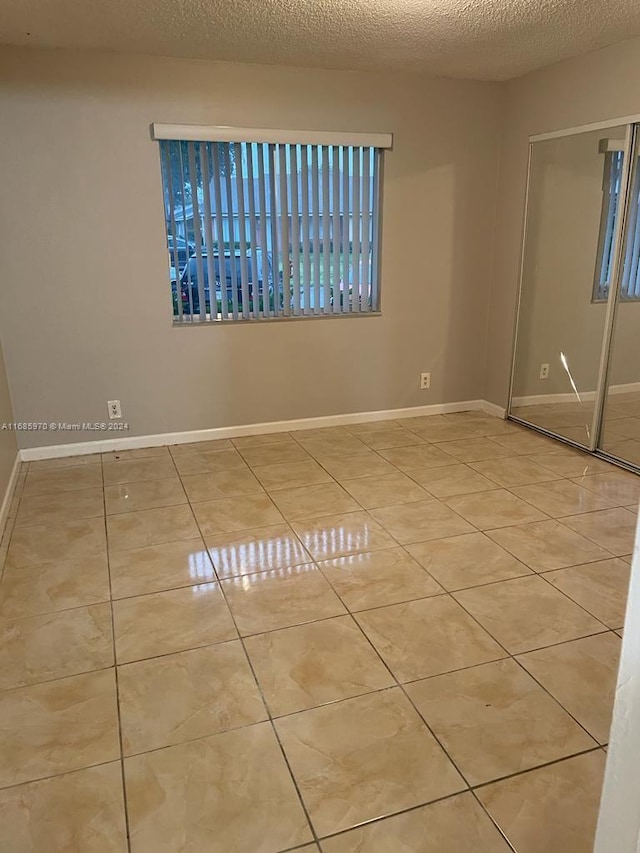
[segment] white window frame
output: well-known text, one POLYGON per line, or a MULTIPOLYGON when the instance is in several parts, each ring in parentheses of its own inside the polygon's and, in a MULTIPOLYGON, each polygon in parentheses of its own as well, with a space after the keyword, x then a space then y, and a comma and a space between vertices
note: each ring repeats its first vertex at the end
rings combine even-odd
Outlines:
MULTIPOLYGON (((619 205, 621 190, 619 185, 623 175, 623 141, 612 139, 601 139, 599 149, 604 158, 603 175, 603 196, 592 298, 592 303, 607 303, 611 284, 609 275, 613 267, 613 251, 615 243, 614 239, 617 219, 621 212, 619 205)), ((640 301, 640 205, 639 184, 637 174, 631 192, 629 223, 627 229, 628 236, 623 261, 619 298, 623 301, 640 301)))

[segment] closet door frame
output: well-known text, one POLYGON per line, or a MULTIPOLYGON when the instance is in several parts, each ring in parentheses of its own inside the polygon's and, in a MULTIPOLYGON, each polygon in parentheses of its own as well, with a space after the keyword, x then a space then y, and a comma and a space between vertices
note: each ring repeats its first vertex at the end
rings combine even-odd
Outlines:
POLYGON ((529 136, 529 140, 525 195, 519 268, 519 280, 514 328, 508 402, 506 417, 514 421, 558 440, 566 444, 604 457, 632 470, 639 470, 636 466, 605 453, 599 448, 608 390, 607 379, 611 355, 616 314, 621 283, 623 259, 634 166, 640 154, 640 114, 529 136), (519 327, 521 316, 524 270, 526 251, 529 199, 530 193, 532 151, 535 143, 600 130, 625 126, 624 156, 619 203, 619 214, 615 227, 612 271, 607 302, 605 324, 601 348, 590 444, 588 448, 570 439, 527 421, 516 415, 512 411, 519 327))

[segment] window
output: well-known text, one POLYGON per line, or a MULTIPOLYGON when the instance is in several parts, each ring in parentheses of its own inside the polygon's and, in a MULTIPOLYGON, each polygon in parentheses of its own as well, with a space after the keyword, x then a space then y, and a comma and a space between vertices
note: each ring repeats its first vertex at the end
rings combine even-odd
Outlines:
POLYGON ((382 148, 390 146, 391 137, 384 134, 341 136, 225 128, 178 127, 154 125, 154 134, 160 145, 174 322, 184 323, 367 314, 380 311, 378 255, 380 236, 380 193, 382 148))
MULTIPOLYGON (((620 142, 613 140, 601 140, 600 149, 604 156, 603 200, 593 297, 593 302, 602 302, 608 299, 612 271, 615 234, 619 213, 624 154, 620 142)), ((640 181, 637 169, 630 199, 628 233, 624 254, 622 276, 620 288, 620 300, 640 300, 640 181)))

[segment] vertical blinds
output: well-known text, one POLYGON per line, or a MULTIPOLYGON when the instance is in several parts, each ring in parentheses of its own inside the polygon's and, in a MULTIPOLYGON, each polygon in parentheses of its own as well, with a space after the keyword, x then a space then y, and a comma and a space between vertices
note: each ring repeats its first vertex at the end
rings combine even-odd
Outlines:
POLYGON ((175 320, 182 322, 217 320, 228 321, 368 313, 380 310, 378 273, 381 149, 371 145, 308 144, 160 139, 168 246, 175 320))
POLYGON ((620 292, 620 299, 640 299, 640 217, 639 213, 640 203, 640 161, 636 166, 631 193, 629 212, 629 219, 627 228, 620 292))
MULTIPOLYGON (((603 300, 608 299, 613 261, 614 240, 619 209, 624 160, 623 150, 616 150, 605 153, 603 189, 603 206, 601 220, 594 299, 603 300)), ((620 287, 620 300, 640 300, 640 168, 636 168, 629 204, 629 216, 624 247, 622 273, 620 287)))

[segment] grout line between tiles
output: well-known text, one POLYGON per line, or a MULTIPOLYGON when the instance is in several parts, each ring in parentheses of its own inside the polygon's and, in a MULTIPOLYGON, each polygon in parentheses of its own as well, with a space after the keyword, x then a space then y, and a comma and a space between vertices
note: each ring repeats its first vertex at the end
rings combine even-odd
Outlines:
MULTIPOLYGON (((265 709, 268 720, 295 789, 300 804, 308 824, 314 842, 318 843, 318 837, 308 811, 297 782, 282 744, 261 686, 246 648, 244 639, 240 633, 235 616, 226 596, 223 585, 220 583, 220 590, 239 638, 244 654, 265 709)), ((204 544, 204 537, 198 520, 190 503, 189 505, 204 544)))
MULTIPOLYGON (((264 703, 270 721, 282 753, 286 764, 288 768, 299 798, 310 825, 312 833, 314 838, 314 842, 317 844, 319 839, 316 834, 307 812, 306 807, 302 798, 294 775, 292 771, 285 753, 277 733, 273 720, 279 717, 272 717, 267 704, 264 698, 260 684, 253 669, 251 662, 247 653, 245 645, 243 636, 239 636, 240 642, 242 642, 244 652, 256 682, 264 703)), ((123 756, 122 739, 122 734, 120 718, 120 710, 119 693, 117 683, 117 674, 118 666, 116 658, 115 647, 115 627, 113 619, 113 598, 111 595, 110 607, 111 605, 112 623, 112 640, 114 648, 114 667, 116 675, 115 674, 116 679, 117 699, 118 721, 118 726, 120 742, 120 760, 122 775, 123 790, 124 796, 125 820, 126 820, 127 836, 129 841, 129 832, 127 804, 126 791, 126 786, 124 774, 123 756)), ((361 628, 357 621, 354 617, 354 612, 347 608, 346 607, 347 612, 343 616, 350 616, 352 621, 364 635, 367 641, 372 647, 377 656, 379 657, 386 669, 390 671, 373 645, 369 639, 361 628)), ((505 777, 501 777, 501 779, 511 778, 510 776, 515 776, 521 775, 524 773, 531 772, 531 770, 538 769, 546 766, 564 761, 573 756, 563 756, 563 757, 554 761, 544 765, 540 765, 535 768, 530 768, 527 770, 518 772, 505 777)), ((325 576, 319 563, 323 560, 313 559, 313 563, 320 572, 327 582, 331 588, 335 590, 328 580, 325 576)), ((398 681, 391 672, 391 677, 394 679, 395 685, 399 687, 407 698, 409 698, 403 688, 403 684, 398 681)), ((236 580, 242 577, 245 577, 245 575, 236 576, 221 578, 218 575, 218 583, 222 580, 226 580, 228 581, 232 580, 236 580)), ((375 453, 381 457, 379 458, 385 459, 381 455, 377 450, 366 445, 366 441, 358 436, 355 436, 359 438, 367 448, 375 453)), ((298 535, 292 527, 290 522, 287 520, 284 521, 292 532, 294 536, 302 542, 302 541, 298 535)), ((491 781, 475 787, 470 789, 473 793, 476 788, 483 787, 494 783, 501 780, 491 780, 491 781)), ((203 541, 204 549, 208 551, 200 526, 196 519, 197 526, 200 533, 200 537, 203 541)), ((608 632, 615 633, 606 626, 604 626, 603 631, 596 634, 590 635, 586 636, 594 636, 608 632)), ((481 629, 491 636, 490 632, 477 620, 476 621, 472 614, 468 614, 480 625, 481 629)), ((426 440, 423 436, 419 436, 423 442, 427 445, 433 446, 437 443, 426 440)), ((451 464, 462 464, 470 467, 468 463, 465 463, 452 457, 452 461, 451 464)), ((530 451, 526 454, 519 454, 513 457, 504 457, 507 458, 522 458, 531 455, 530 451)), ((445 594, 450 596, 454 601, 458 601, 453 597, 451 591, 444 591, 443 593, 439 593, 436 595, 441 595, 445 594)), ((381 817, 368 822, 368 823, 375 822, 382 820, 393 815, 385 815, 381 817)), ((427 803, 424 803, 417 806, 404 810, 405 811, 410 811, 418 808, 422 808, 427 803)), ((385 531, 390 537, 393 541, 397 542, 394 536, 389 533, 383 525, 381 525, 385 531)), ((309 457, 318 463, 325 470, 321 462, 314 457, 309 454, 309 457)), ((407 472, 397 468, 393 463, 389 463, 398 471, 407 475, 408 476, 407 472)), ((602 748, 599 746, 583 751, 586 753, 602 748)), ((496 484, 498 488, 503 488, 511 493, 510 487, 501 486, 500 484, 496 484)), ((111 577, 110 564, 108 561, 109 571, 109 585, 111 591, 111 577)), ((568 642, 572 642, 572 640, 566 641, 566 640, 559 643, 555 643, 550 645, 563 645, 568 642)), ((463 589, 468 589, 488 585, 486 584, 478 584, 473 587, 466 587, 463 589)), ((430 577, 432 577, 428 570, 421 566, 419 567, 430 577)), ((558 704, 563 707, 560 702, 547 691, 545 690, 554 700, 558 704)), ((317 519, 304 520, 303 523, 314 523, 317 519)), ((106 540, 107 558, 109 554, 108 536, 106 540)), ((373 518, 368 511, 363 506, 362 511, 366 512, 368 517, 373 518)), ((506 655, 507 658, 511 658, 515 660, 515 656, 507 652, 506 655)), ((178 471, 177 474, 179 478, 184 489, 184 484, 182 481, 182 476, 178 471)), ((579 607, 582 607, 578 603, 573 601, 570 597, 565 594, 566 597, 579 607)), ((193 514, 193 508, 189 499, 186 500, 190 508, 193 514)), ((17 517, 17 513, 19 508, 19 500, 17 505, 14 520, 15 525, 15 517, 17 517)), ((341 832, 336 834, 343 834, 343 832, 348 832, 355 827, 350 827, 350 828, 341 832)), ((229 607, 229 611, 234 622, 236 625, 235 618, 229 607)), ((402 549, 407 553, 405 546, 398 543, 398 546, 404 548, 402 549)), ((272 499, 270 494, 267 491, 267 494, 271 502, 274 503, 273 499, 272 499)), ((438 500, 446 506, 447 504, 434 496, 434 500, 438 500)), ((202 584, 185 584, 185 586, 197 586, 202 584)), ((317 620, 310 620, 313 622, 322 621, 326 621, 326 619, 321 619, 317 620)), ((419 715, 429 730, 430 731, 429 727, 424 720, 420 714, 419 715)), ((285 630, 287 629, 276 628, 278 629, 272 629, 272 631, 285 630)), ((553 586, 553 584, 549 584, 556 590, 562 592, 562 590, 558 590, 558 588, 553 586)), ((524 670, 530 677, 534 678, 526 669, 524 670)), ((121 549, 120 553, 127 550, 136 550, 134 549, 121 549)), ((340 616, 335 616, 333 617, 326 617, 329 618, 344 618, 340 616)), ((440 745, 444 752, 448 755, 447 751, 442 747, 442 743, 440 745)), ((440 743, 440 742, 436 736, 432 734, 437 742, 440 743)), ((478 437, 488 438, 486 436, 482 436, 482 434, 478 434, 478 437)), ((558 521, 562 524, 562 519, 551 519, 558 521)), ((221 583, 221 589, 224 597, 224 589, 221 583)), ((570 480, 572 478, 563 477, 562 479, 566 480, 570 480)), ((28 780, 30 781, 21 784, 28 784, 32 781, 37 781, 35 780, 28 780)), ((495 583, 502 582, 500 581, 496 581, 492 582, 489 582, 490 584, 495 583)), ((81 605, 81 607, 93 606, 95 605, 81 605)), ((422 600, 420 599, 409 599, 409 601, 422 600)), ((380 605, 380 607, 393 606, 391 605, 380 605)), ((76 608, 65 608, 65 610, 78 609, 76 608)), ((66 774, 52 774, 53 776, 64 775, 66 774)), ((342 600, 340 597, 336 591, 336 594, 341 602, 342 600)), ((103 764, 108 764, 113 762, 100 762, 103 764)), ((334 477, 332 477, 332 482, 337 482, 334 477)), ((403 811, 391 813, 394 814, 399 814, 403 811)), ((478 532, 480 532, 486 535, 485 531, 483 530, 478 532)), ((379 692, 381 691, 369 691, 369 693, 379 692)), ((162 592, 166 590, 164 590, 153 591, 156 592, 162 592)), ((137 596, 128 596, 125 598, 135 597, 139 597, 137 596)), ((261 633, 271 633, 271 631, 266 632, 258 632, 261 633)), ((249 574, 257 574, 258 572, 248 573, 249 574)), ((368 610, 378 608, 365 608, 368 610)), ((580 753, 575 753, 575 755, 583 754, 582 752, 580 753)), ((464 775, 460 773, 461 777, 464 779, 464 775)), ((287 848, 291 850, 300 848, 287 848)), ((475 525, 472 524, 473 528, 477 529, 475 525)), ((70 677, 68 676, 61 676, 61 678, 70 677)), ((70 772, 76 772, 74 771, 65 771, 65 773, 70 772)), ((103 496, 104 494, 104 484, 103 482, 103 496)), ((581 563, 577 563, 573 565, 581 565, 581 563)), ((542 573, 536 572, 534 573, 539 575, 542 573)), ((188 651, 191 649, 180 650, 183 651, 188 651)), ((163 749, 167 747, 159 747, 159 749, 163 749)), ((355 499, 357 504, 362 505, 355 499)), ((356 611, 356 613, 361 612, 366 612, 364 611, 356 611)), ((46 614, 34 614, 37 615, 48 615, 46 614)), ((550 646, 545 646, 541 648, 547 648, 550 646)), ((580 513, 581 516, 587 513, 580 513)), ((341 556, 351 556, 349 555, 338 555, 341 556)), ((52 611, 55 612, 65 612, 63 611, 52 611)), ((30 618, 28 617, 17 617, 20 618, 30 618)), ((438 677, 436 676, 429 676, 429 678, 434 677, 438 677)), ((495 825, 495 821, 491 818, 492 821, 495 825)), ((251 466, 248 466, 250 470, 252 470, 251 466)), ((597 512, 600 510, 595 510, 592 512, 597 512)), ((455 592, 461 591, 463 590, 455 590, 455 592)), ((99 604, 101 602, 95 602, 95 604, 99 604)), ((288 626, 292 628, 298 626, 288 626)), ((414 708, 413 704, 410 699, 409 700, 414 708)), ((181 540, 171 540, 174 541, 183 541, 181 540)), ((209 645, 218 645, 216 644, 206 644, 209 645)), ((16 786, 6 786, 9 787, 18 787, 16 786)), ((105 519, 105 528, 106 526, 106 517, 105 519)), ((440 673, 437 675, 441 675, 445 673, 440 673)), ((416 679, 420 681, 425 679, 416 679)), ((336 701, 347 701, 345 700, 338 700, 336 701)), ((452 761, 455 768, 455 762, 452 761)), ((146 594, 154 594, 152 593, 143 593, 146 594)), ((386 689, 394 689, 392 688, 383 688, 386 689)), ((345 697, 348 698, 356 698, 354 697, 345 697)), ((351 454, 343 454, 347 456, 351 454)), ((52 493, 52 497, 53 497, 55 493, 52 493)), ((587 612, 586 608, 582 608, 587 612)), ((502 643, 498 645, 502 647, 502 643)), ((134 663, 132 661, 126 663, 134 663)), ((330 478, 333 475, 329 474, 330 478)), ((561 567, 564 568, 571 568, 569 567, 561 567)), ((215 582, 213 581, 205 581, 208 582, 215 582)), ((148 660, 148 658, 144 658, 146 659, 141 660, 148 660)), ((473 667, 465 667, 468 668, 475 668, 473 667)), ((333 703, 325 703, 328 704, 335 704, 333 703)), ((504 838, 504 833, 501 833, 504 838)), ((340 482, 337 484, 341 486, 340 482)), ((452 759, 448 756, 450 761, 452 759)), ((597 562, 595 561, 588 561, 591 562, 597 562)), ((405 602, 398 602, 401 603, 407 603, 405 602)), ((193 647, 196 648, 202 648, 200 647, 193 647)), ((366 694, 359 694, 362 695, 368 695, 366 694)), ((569 713, 565 708, 564 710, 569 713)), ((299 712, 292 712, 295 713, 301 713, 299 712)), ((290 716, 288 715, 281 715, 284 716, 290 716)), ((449 799, 448 798, 441 798, 443 799, 449 799)), ((428 801, 431 802, 437 802, 435 801, 428 801)), ((75 489, 70 491, 76 491, 75 489)), ((616 557, 613 554, 612 557, 616 557)), ((328 559, 332 559, 330 556, 328 559)), ((429 598, 434 596, 428 596, 429 598)), ((308 622, 303 624, 309 624, 308 622)), ((477 664, 473 666, 479 666, 477 664)), ((89 766, 95 766, 94 764, 89 766)), ((450 796, 456 796, 456 794, 450 796)), ((449 538, 447 537, 441 537, 444 538, 449 538)), ((167 543, 161 543, 164 544, 169 544, 167 543)), ((378 549, 381 550, 386 550, 384 549, 378 549)), ((9 621, 14 621, 12 620, 6 620, 9 621)), ((574 638, 577 639, 582 639, 580 638, 574 638)), ((533 650, 527 650, 530 651, 535 651, 533 650)), ((312 710, 310 709, 304 709, 307 710, 312 710)), ((209 737, 210 735, 204 736, 209 737)), ((52 778, 50 777, 44 777, 47 778, 52 778)), ((242 455, 240 451, 238 452, 242 455)), ((229 470, 234 470, 233 468, 229 470)), ((469 470, 474 470, 473 468, 469 470)), ((180 586, 176 588, 181 588, 180 586)), ((57 680, 56 678, 52 680, 57 680)), ((294 436, 294 440, 296 440, 294 436)), ((173 459, 173 455, 171 458, 173 459)), ((523 669, 522 665, 520 665, 523 669)), ((175 459, 174 462, 175 465, 175 459)), ((225 599, 226 602, 226 596, 225 599)), ((459 604, 461 603, 457 602, 459 604)))
POLYGON ((105 532, 105 542, 110 599, 113 663, 115 684, 118 737, 120 752, 120 765, 124 814, 127 850, 131 853, 131 841, 126 782, 124 767, 124 755, 121 716, 119 683, 116 648, 116 634, 111 583, 110 552, 106 516, 106 497, 104 479, 104 463, 101 456, 100 460, 105 514, 104 520, 105 532))

